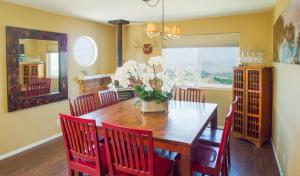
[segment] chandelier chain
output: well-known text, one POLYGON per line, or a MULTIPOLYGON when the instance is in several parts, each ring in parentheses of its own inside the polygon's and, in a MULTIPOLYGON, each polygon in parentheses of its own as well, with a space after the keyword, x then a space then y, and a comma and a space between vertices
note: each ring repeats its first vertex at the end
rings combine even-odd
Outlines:
POLYGON ((164 0, 162 0, 162 30, 163 34, 165 31, 164 27, 165 29, 165 13, 164 9, 165 11, 164 6, 164 0))
POLYGON ((165 26, 165 22, 164 24, 165 19, 163 18, 165 18, 165 14, 164 9, 165 11, 164 7, 165 3, 164 5, 164 0, 162 0, 162 28, 161 32, 162 30, 161 41, 161 45, 163 46, 161 46, 163 49, 164 41, 163 36, 165 32, 165 28, 164 30, 165 26))

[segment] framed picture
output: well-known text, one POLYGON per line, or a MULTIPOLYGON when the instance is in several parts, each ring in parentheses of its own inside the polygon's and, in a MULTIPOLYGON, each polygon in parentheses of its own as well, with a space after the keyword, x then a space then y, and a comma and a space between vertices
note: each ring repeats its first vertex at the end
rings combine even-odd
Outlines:
POLYGON ((299 14, 300 6, 300 0, 291 0, 288 6, 280 16, 277 20, 273 27, 273 41, 274 61, 277 62, 289 64, 300 64, 300 12, 299 14))

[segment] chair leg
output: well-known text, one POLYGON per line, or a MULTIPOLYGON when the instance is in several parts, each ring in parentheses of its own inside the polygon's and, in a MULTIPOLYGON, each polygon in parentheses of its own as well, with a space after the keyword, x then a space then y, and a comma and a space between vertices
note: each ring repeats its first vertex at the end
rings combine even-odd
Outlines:
POLYGON ((71 169, 68 170, 68 175, 71 176, 75 176, 75 171, 71 169))
POLYGON ((224 164, 222 164, 221 169, 221 176, 224 176, 224 164))
POLYGON ((224 171, 224 176, 228 176, 228 166, 227 161, 228 159, 226 155, 224 156, 226 157, 223 163, 224 171))
POLYGON ((169 174, 167 175, 172 176, 176 175, 175 168, 175 166, 174 163, 171 169, 169 174))
POLYGON ((180 166, 179 165, 175 160, 174 165, 174 169, 173 167, 174 171, 172 172, 174 172, 174 176, 180 176, 180 166))
POLYGON ((231 156, 230 147, 230 142, 228 146, 227 144, 227 151, 226 152, 228 165, 230 168, 231 164, 231 159, 230 154, 231 156))

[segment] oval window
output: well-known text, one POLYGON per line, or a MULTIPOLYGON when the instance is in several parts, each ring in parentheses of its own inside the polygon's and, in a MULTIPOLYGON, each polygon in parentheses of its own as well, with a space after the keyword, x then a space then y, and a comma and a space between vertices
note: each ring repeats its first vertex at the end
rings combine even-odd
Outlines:
POLYGON ((77 63, 82 66, 88 67, 95 63, 96 60, 98 55, 98 49, 96 44, 94 40, 91 38, 87 36, 82 36, 76 40, 73 51, 74 57, 77 63))

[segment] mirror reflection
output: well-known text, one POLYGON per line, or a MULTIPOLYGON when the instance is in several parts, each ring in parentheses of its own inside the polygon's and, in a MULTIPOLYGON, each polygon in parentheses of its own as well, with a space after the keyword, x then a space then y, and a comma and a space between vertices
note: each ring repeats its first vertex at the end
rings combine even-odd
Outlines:
POLYGON ((59 92, 59 61, 58 42, 56 41, 45 40, 27 39, 19 39, 19 67, 21 91, 22 96, 25 98, 59 92))

